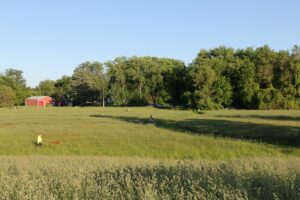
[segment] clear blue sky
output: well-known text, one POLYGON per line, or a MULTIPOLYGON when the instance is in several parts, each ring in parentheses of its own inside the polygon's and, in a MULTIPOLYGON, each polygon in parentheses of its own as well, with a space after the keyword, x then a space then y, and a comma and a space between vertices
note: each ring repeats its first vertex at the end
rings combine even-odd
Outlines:
POLYGON ((83 61, 97 61, 104 62, 119 56, 147 55, 154 56, 176 58, 188 63, 192 61, 201 48, 207 49, 223 45, 230 46, 236 48, 255 47, 267 44, 272 48, 277 50, 281 49, 285 50, 289 49, 295 44, 300 44, 300 0, 254 0, 248 1, 234 0, 188 0, 184 1, 164 0, 112 0, 108 1, 96 0, 53 0, 49 1, 33 0, 1 0, 0 5, 0 72, 7 68, 15 68, 23 70, 28 86, 35 86, 42 80, 59 78, 63 75, 71 75, 75 67, 83 61))

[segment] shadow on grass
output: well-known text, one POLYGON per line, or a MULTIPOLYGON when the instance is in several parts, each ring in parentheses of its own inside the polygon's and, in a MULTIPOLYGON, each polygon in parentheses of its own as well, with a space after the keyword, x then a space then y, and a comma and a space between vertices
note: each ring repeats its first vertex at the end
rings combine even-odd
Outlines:
MULTIPOLYGON (((154 124, 156 127, 163 128, 175 131, 194 133, 193 134, 211 135, 219 137, 227 137, 239 139, 243 139, 261 142, 278 145, 281 145, 289 147, 300 147, 300 127, 283 126, 242 122, 214 119, 190 119, 177 121, 171 120, 159 119, 155 118, 154 124)), ((102 118, 107 118, 138 124, 148 124, 148 118, 128 117, 121 116, 99 115, 91 115, 91 117, 102 118)))
POLYGON ((293 117, 294 116, 279 115, 265 116, 259 115, 215 115, 214 117, 231 118, 245 118, 262 119, 271 120, 288 121, 300 121, 300 117, 297 116, 293 117))

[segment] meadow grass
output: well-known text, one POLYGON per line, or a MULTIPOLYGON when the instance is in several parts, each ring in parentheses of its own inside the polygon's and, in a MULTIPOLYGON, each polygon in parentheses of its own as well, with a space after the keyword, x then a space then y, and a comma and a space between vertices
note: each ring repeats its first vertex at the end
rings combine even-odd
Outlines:
POLYGON ((300 111, 273 111, 229 110, 200 112, 156 109, 151 107, 137 108, 97 108, 33 108, 21 107, 17 109, 0 109, 0 199, 139 199, 276 199, 300 199, 300 111), (34 143, 40 133, 43 137, 43 145, 37 147, 34 143), (154 118, 154 123, 148 124, 148 118, 151 114, 154 118))
POLYGON ((65 156, 31 156, 27 157, 13 156, 0 156, 0 199, 71 199, 188 199, 226 199, 230 200, 241 199, 300 199, 300 158, 274 159, 260 159, 256 158, 238 159, 227 161, 204 161, 155 159, 151 158, 118 158, 85 156, 81 157, 65 156))
POLYGON ((143 157, 181 159, 227 159, 253 157, 284 157, 289 156, 300 157, 299 147, 300 139, 300 111, 242 111, 228 110, 197 113, 190 111, 156 109, 151 107, 135 108, 100 108, 96 107, 88 108, 48 108, 44 109, 21 107, 17 109, 0 109, 0 155, 90 155, 124 157, 143 157), (34 146, 34 142, 39 134, 43 134, 43 147, 34 146), (154 117, 155 123, 151 124, 146 123, 150 114, 154 117))

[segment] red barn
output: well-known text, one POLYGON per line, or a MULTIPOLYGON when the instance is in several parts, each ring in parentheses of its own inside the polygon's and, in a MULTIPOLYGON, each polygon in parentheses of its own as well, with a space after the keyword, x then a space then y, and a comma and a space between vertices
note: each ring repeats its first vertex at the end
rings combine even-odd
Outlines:
POLYGON ((25 106, 36 106, 40 107, 39 106, 43 107, 51 103, 54 100, 50 97, 48 96, 31 96, 33 97, 26 98, 25 101, 25 106))

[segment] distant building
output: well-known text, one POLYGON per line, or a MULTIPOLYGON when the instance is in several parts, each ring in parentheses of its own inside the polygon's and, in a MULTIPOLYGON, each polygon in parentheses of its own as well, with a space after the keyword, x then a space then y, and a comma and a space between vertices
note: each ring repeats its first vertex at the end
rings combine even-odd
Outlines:
POLYGON ((43 107, 48 105, 52 103, 53 99, 51 97, 47 96, 31 96, 33 97, 29 97, 25 99, 25 106, 32 106, 43 107))

